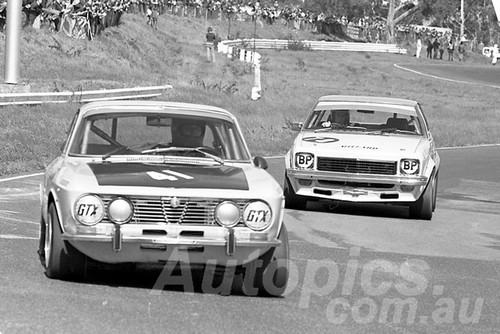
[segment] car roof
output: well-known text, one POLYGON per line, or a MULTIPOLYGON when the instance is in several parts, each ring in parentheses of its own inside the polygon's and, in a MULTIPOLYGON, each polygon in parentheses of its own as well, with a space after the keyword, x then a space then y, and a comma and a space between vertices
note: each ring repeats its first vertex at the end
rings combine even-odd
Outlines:
POLYGON ((315 107, 313 110, 334 109, 367 109, 387 112, 398 113, 406 115, 414 116, 418 115, 418 103, 415 101, 404 99, 380 97, 364 96, 334 95, 327 95, 319 98, 315 107))
POLYGON ((114 112, 118 113, 130 111, 137 113, 166 112, 172 112, 176 113, 222 119, 229 120, 236 123, 237 121, 235 116, 228 111, 218 107, 200 104, 180 102, 160 101, 128 100, 116 100, 114 101, 105 101, 91 102, 84 105, 80 108, 80 117, 107 112, 114 112))
POLYGON ((397 105, 410 107, 414 107, 419 103, 412 100, 407 99, 395 98, 382 97, 368 96, 340 95, 327 95, 321 96, 318 100, 318 102, 350 102, 369 103, 384 104, 397 105))

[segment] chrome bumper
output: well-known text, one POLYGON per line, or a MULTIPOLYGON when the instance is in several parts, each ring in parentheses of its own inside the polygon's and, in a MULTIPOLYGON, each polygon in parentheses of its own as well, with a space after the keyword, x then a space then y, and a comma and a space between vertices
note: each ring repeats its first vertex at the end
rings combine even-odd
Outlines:
MULTIPOLYGON (((224 240, 217 239, 197 238, 186 238, 184 237, 180 238, 158 237, 153 238, 147 237, 121 236, 121 241, 124 243, 145 243, 163 245, 186 246, 227 246, 229 242, 228 239, 224 240)), ((114 236, 80 235, 66 235, 61 236, 63 240, 70 241, 97 242, 106 242, 110 243, 114 241, 114 236)), ((240 247, 277 247, 282 243, 277 239, 273 240, 235 240, 235 246, 240 247)))
POLYGON ((405 176, 407 177, 399 176, 373 175, 350 173, 345 173, 321 171, 312 171, 291 169, 287 169, 287 174, 289 178, 311 180, 343 181, 348 182, 373 183, 384 183, 397 185, 414 186, 422 186, 426 185, 428 181, 428 177, 424 176, 405 176))

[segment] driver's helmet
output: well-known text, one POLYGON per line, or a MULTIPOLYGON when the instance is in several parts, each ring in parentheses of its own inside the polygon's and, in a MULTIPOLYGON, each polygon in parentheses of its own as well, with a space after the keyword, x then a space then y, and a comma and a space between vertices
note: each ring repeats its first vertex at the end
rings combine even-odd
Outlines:
POLYGON ((331 113, 330 118, 329 120, 333 123, 335 123, 343 125, 349 125, 350 121, 350 114, 349 110, 332 110, 331 113))
POLYGON ((206 122, 194 119, 178 118, 174 118, 172 121, 172 145, 178 147, 198 147, 203 146, 203 142, 205 134, 206 122))

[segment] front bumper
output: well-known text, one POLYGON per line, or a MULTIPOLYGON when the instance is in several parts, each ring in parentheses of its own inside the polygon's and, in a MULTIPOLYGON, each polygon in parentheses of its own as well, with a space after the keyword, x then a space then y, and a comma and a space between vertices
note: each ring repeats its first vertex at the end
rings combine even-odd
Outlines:
POLYGON ((87 227, 80 226, 75 233, 66 233, 61 237, 70 243, 81 252, 97 261, 109 263, 132 262, 140 263, 169 262, 179 262, 191 264, 204 264, 210 261, 215 261, 222 264, 231 263, 235 265, 241 265, 253 261, 273 247, 278 247, 282 243, 275 237, 270 237, 268 233, 251 231, 247 228, 236 227, 232 229, 214 226, 195 226, 146 224, 126 224, 118 227, 112 224, 98 224, 97 226, 87 227))
POLYGON ((425 189, 429 178, 426 176, 408 176, 374 175, 304 170, 293 169, 289 168, 286 172, 288 178, 296 194, 313 198, 319 198, 355 202, 413 202, 417 200, 425 189))

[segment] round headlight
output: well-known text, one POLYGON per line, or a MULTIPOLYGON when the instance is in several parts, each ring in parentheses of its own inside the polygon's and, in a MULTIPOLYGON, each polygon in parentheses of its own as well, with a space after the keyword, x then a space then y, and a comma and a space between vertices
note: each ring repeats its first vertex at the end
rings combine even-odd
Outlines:
POLYGON ((268 227, 272 222, 272 212, 270 206, 266 203, 262 201, 254 201, 247 204, 244 210, 244 221, 246 225, 250 228, 254 230, 262 230, 268 227))
POLYGON ((108 216, 110 220, 114 223, 119 224, 123 224, 129 222, 132 217, 133 213, 133 207, 132 203, 128 200, 120 197, 113 200, 108 204, 108 216))
POLYGON ((239 222, 241 214, 240 215, 240 210, 236 203, 230 201, 226 201, 219 204, 215 209, 215 217, 218 224, 225 227, 230 227, 235 226, 239 222))
POLYGON ((74 206, 74 214, 76 219, 82 224, 90 226, 99 223, 103 219, 104 215, 104 205, 102 201, 98 196, 92 195, 84 195, 79 197, 74 206))

